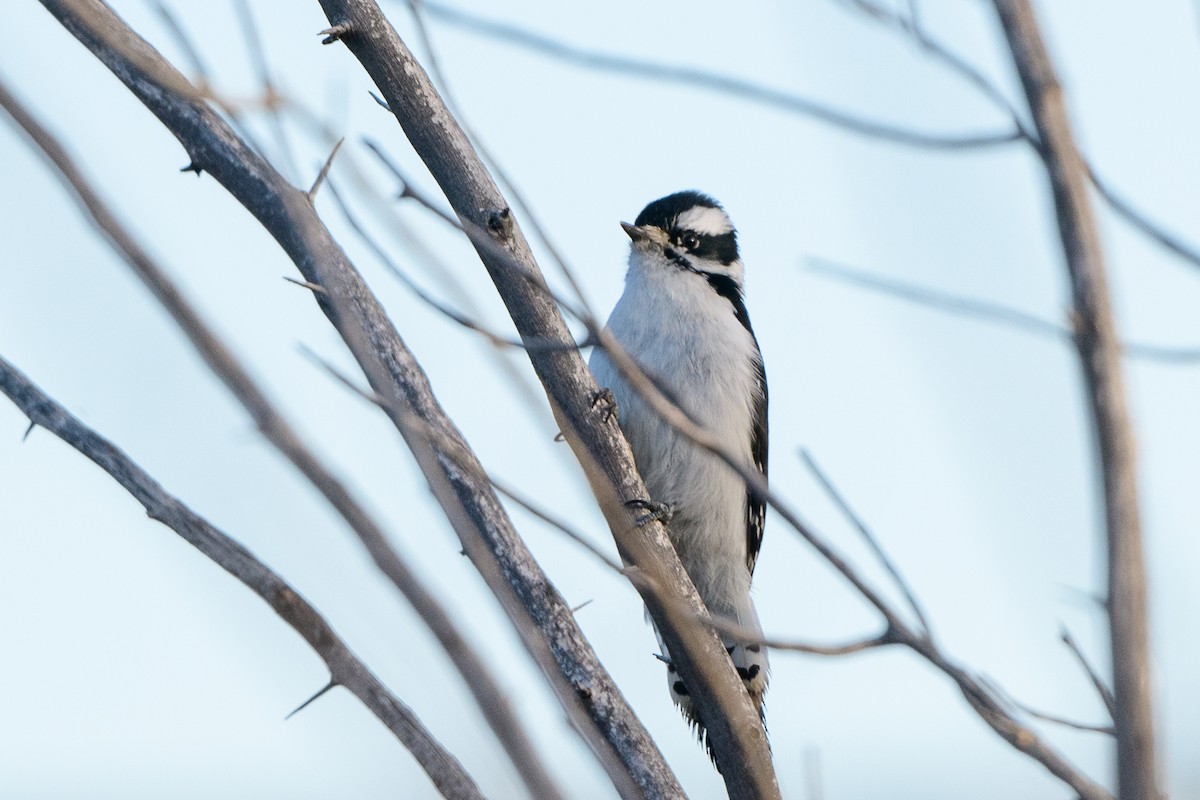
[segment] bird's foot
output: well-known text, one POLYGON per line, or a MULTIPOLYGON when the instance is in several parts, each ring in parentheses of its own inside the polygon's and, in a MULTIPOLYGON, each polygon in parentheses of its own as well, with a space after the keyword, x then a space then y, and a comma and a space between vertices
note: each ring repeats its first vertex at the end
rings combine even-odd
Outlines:
POLYGON ((618 417, 618 406, 615 397, 610 388, 603 388, 595 392, 591 397, 591 406, 593 410, 599 410, 603 422, 608 422, 618 417))
POLYGON ((667 524, 674 517, 676 510, 672 504, 640 499, 636 499, 625 502, 626 507, 648 512, 637 520, 637 526, 642 527, 657 521, 667 524))

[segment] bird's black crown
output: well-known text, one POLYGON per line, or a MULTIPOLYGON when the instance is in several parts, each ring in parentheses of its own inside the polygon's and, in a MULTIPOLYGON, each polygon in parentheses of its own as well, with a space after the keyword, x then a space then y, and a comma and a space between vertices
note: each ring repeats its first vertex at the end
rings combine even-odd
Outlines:
POLYGON ((716 261, 727 266, 739 258, 736 231, 732 230, 721 234, 697 233, 687 238, 683 235, 688 232, 681 229, 678 224, 679 217, 689 210, 699 207, 717 209, 724 215, 724 208, 712 197, 696 191, 689 190, 675 193, 655 201, 646 206, 636 219, 636 226, 654 226, 668 233, 672 244, 696 257, 716 261))
POLYGON ((723 209, 717 201, 705 194, 692 190, 688 190, 672 194, 652 202, 644 208, 635 221, 636 226, 652 225, 666 231, 671 231, 679 215, 692 208, 703 207, 723 209))

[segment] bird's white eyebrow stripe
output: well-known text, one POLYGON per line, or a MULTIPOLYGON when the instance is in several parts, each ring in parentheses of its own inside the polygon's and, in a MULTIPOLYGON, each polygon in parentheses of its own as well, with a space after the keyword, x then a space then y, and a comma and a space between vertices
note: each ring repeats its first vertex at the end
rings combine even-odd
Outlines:
POLYGON ((729 233, 734 229, 725 212, 719 208, 704 206, 695 206, 679 214, 676 220, 676 226, 681 229, 690 230, 700 234, 717 235, 729 233))

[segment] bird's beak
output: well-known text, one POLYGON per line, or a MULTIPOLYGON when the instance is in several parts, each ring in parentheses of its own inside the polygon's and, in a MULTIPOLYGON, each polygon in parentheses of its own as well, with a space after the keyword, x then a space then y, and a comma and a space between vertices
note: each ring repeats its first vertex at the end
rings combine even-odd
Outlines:
POLYGON ((644 228, 624 222, 620 222, 621 226, 631 239, 635 242, 649 238, 644 228))

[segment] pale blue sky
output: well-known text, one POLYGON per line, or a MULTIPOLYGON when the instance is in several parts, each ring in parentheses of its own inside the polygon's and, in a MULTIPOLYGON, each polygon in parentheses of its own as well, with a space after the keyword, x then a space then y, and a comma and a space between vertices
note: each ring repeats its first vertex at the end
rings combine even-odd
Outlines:
MULTIPOLYGON (((1067 344, 882 298, 806 270, 815 257, 1063 320, 1068 296, 1050 201, 1038 163, 1021 144, 968 152, 918 151, 709 92, 585 71, 434 23, 431 31, 459 103, 571 262, 595 308, 606 311, 620 294, 627 240, 617 224, 669 191, 697 187, 722 200, 740 230, 752 315, 770 375, 773 486, 891 595, 895 594, 798 460, 798 448, 809 448, 868 521, 925 603, 946 652, 1035 707, 1100 723, 1103 709, 1056 635, 1065 623, 1099 665, 1107 662, 1103 621, 1086 596, 1102 587, 1102 532, 1079 368, 1067 344)), ((409 755, 346 693, 334 692, 285 724, 282 717, 325 682, 324 666, 259 600, 156 523, 99 470, 41 430, 23 444, 24 418, 0 401, 0 603, 7 654, 0 662, 0 795, 7 797, 434 797, 409 755)), ((19 136, 0 125, 0 353, 295 585, 462 761, 491 798, 524 796, 455 673, 340 523, 253 430, 143 289, 96 236, 19 136)), ((178 143, 35 2, 10 4, 0 75, 66 142, 123 217, 246 360, 297 425, 378 512, 396 542, 488 652, 546 760, 575 798, 615 797, 471 569, 389 424, 301 355, 301 344, 350 369, 351 361, 307 294, 280 279, 295 270, 267 235, 211 178, 178 174, 187 159, 178 143)), ((947 133, 1002 129, 1004 116, 898 36, 827 0, 798 3, 564 3, 458 4, 591 48, 731 73, 896 125, 947 133)), ((805 798, 807 753, 818 753, 826 798, 1068 798, 1071 792, 989 732, 945 678, 907 653, 891 650, 835 660, 776 654, 767 714, 784 797, 805 798)), ((1199 27, 1193 3, 1039 2, 1084 150, 1114 186, 1166 227, 1200 243, 1199 27)), ((1129 361, 1127 375, 1140 449, 1162 749, 1171 796, 1200 798, 1200 689, 1195 681, 1200 450, 1200 368, 1129 361)), ((485 466, 613 548, 540 398, 531 406, 476 338, 423 306, 371 259, 325 196, 317 205, 371 282, 485 466)), ((695 799, 722 797, 722 785, 671 704, 635 592, 579 548, 515 509, 516 524, 570 603, 591 601, 578 618, 695 799)), ((348 144, 332 177, 345 186, 349 161, 368 168, 381 192, 394 188, 357 143, 369 134, 433 189, 392 120, 369 99, 367 78, 343 46, 321 47, 316 32, 328 26, 316 3, 253 0, 273 71, 283 90, 323 114, 348 144)), ((1200 268, 1175 259, 1099 206, 1116 308, 1127 340, 1200 347, 1200 268)), ((756 599, 769 635, 836 642, 876 630, 875 616, 778 519, 770 520, 756 578, 756 599)), ((922 2, 924 25, 1019 101, 990 4, 968 0, 922 2)), ((246 99, 257 89, 230 4, 173 2, 228 97, 246 99)), ((497 329, 506 315, 470 249, 419 208, 398 211, 437 251, 497 329)), ((1100 736, 1036 725, 1081 768, 1107 783, 1111 748, 1100 736)), ((144 0, 111 4, 170 58, 179 52, 144 0)), ((312 181, 326 146, 295 128, 299 185, 312 181)), ((396 259, 423 285, 444 293, 435 270, 395 246, 396 259)), ((384 7, 411 40, 403 4, 384 7)))

